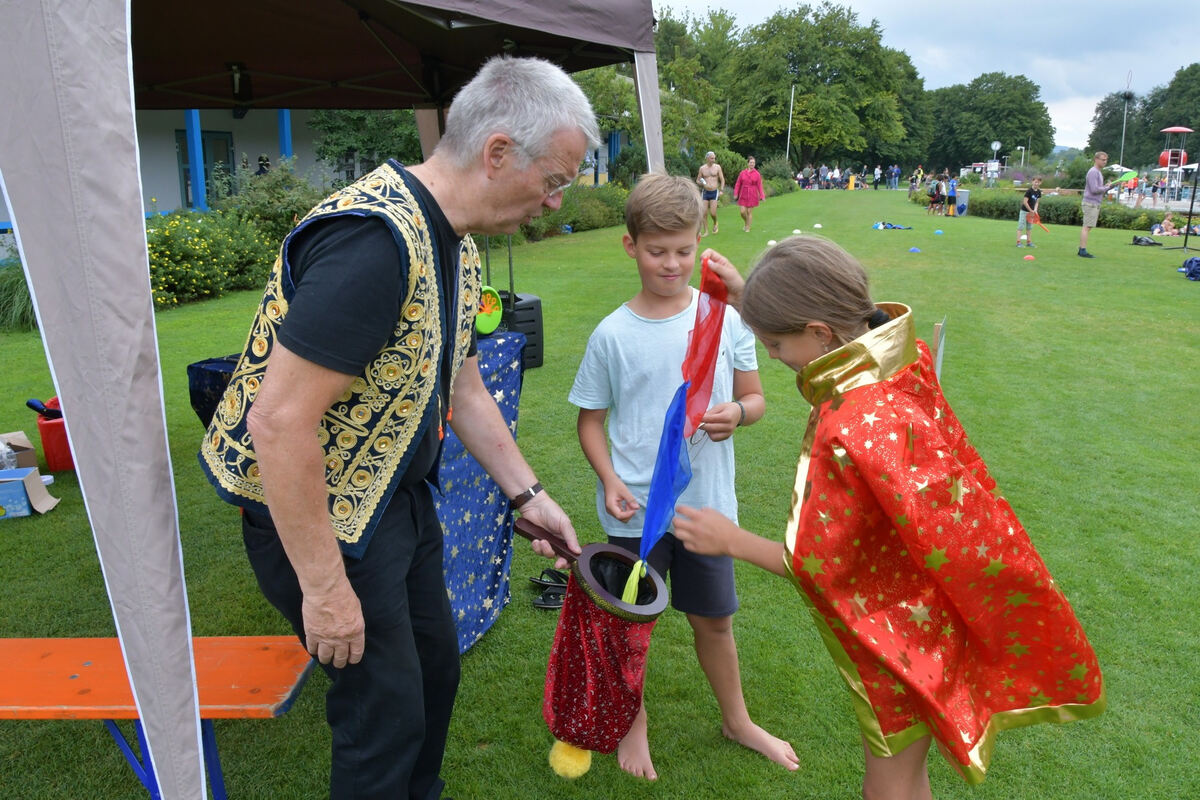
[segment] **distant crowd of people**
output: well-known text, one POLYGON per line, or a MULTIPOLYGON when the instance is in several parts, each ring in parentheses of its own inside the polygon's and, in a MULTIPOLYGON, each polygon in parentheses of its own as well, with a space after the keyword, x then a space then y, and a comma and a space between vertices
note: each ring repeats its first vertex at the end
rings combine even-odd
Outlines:
POLYGON ((800 189, 865 189, 869 185, 877 191, 882 184, 887 189, 898 190, 902 170, 896 163, 886 167, 877 164, 872 171, 865 163, 856 172, 851 166, 843 170, 838 164, 831 167, 823 163, 815 169, 810 163, 794 176, 800 189))

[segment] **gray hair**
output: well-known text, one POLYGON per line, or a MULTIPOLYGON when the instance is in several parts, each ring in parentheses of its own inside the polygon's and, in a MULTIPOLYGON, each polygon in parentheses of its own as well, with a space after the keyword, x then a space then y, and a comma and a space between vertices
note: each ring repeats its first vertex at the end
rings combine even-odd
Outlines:
POLYGON ((525 163, 549 153, 549 139, 562 130, 580 130, 586 138, 589 151, 599 146, 600 136, 594 113, 587 98, 579 87, 562 69, 547 61, 536 58, 518 58, 501 55, 489 59, 472 80, 459 91, 449 109, 445 132, 436 149, 459 166, 468 166, 479 156, 488 137, 501 132, 518 144, 525 163))

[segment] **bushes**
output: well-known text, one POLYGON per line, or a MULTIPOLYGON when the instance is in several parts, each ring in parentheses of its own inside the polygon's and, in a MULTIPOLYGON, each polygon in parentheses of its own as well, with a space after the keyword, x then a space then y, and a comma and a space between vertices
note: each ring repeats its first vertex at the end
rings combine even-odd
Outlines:
POLYGON ((204 212, 176 211, 164 216, 152 218, 147 227, 147 245, 149 254, 152 292, 156 307, 169 307, 180 303, 218 296, 230 290, 257 288, 263 284, 275 256, 277 245, 259 232, 254 222, 240 219, 238 214, 225 211, 204 212))
POLYGON ((263 175, 254 175, 239 171, 234 182, 236 194, 217 192, 222 198, 213 203, 213 207, 240 220, 253 222, 261 234, 271 241, 276 250, 298 219, 302 217, 329 193, 325 189, 313 187, 308 181, 295 173, 292 159, 284 159, 281 163, 263 175))
POLYGON ((581 231, 614 226, 622 224, 624 219, 624 206, 629 192, 622 186, 611 182, 597 187, 580 184, 574 184, 564 192, 561 206, 555 210, 544 214, 521 226, 522 237, 528 241, 536 241, 564 232, 564 226, 569 226, 572 231, 581 231))
MULTIPOLYGON (((1020 212, 1023 192, 1010 189, 971 189, 968 213, 973 216, 1016 221, 1020 212)), ((1104 201, 1101 206, 1097 227, 1121 230, 1148 231, 1151 224, 1161 221, 1163 213, 1157 210, 1133 209, 1120 204, 1104 201)), ((1038 208, 1042 223, 1079 226, 1083 223, 1080 196, 1076 194, 1068 195, 1043 194, 1038 208)), ((911 200, 920 205, 927 205, 928 199, 921 193, 911 200)))
POLYGON ((0 258, 0 330, 13 332, 33 330, 37 328, 36 318, 20 260, 14 257, 0 258))

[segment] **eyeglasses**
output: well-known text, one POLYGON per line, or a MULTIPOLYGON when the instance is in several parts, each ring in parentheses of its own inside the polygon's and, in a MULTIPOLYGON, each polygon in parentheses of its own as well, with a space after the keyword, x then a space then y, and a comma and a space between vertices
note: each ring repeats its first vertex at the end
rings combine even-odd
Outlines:
POLYGON ((561 175, 557 176, 549 173, 539 165, 539 169, 543 175, 544 191, 548 199, 561 194, 573 184, 578 176, 578 172, 569 178, 561 175))
POLYGON ((555 175, 548 172, 539 164, 533 161, 524 145, 514 141, 514 144, 522 150, 532 163, 536 164, 543 177, 543 189, 547 198, 551 198, 561 194, 574 183, 581 171, 578 166, 573 176, 555 175))

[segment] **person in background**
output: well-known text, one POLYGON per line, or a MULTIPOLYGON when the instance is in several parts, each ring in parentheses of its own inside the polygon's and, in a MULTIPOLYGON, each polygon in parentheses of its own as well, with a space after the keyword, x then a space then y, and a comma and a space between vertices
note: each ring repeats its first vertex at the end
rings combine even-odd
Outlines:
POLYGON ((746 169, 742 170, 736 181, 734 189, 734 200, 739 204, 739 212, 744 222, 744 232, 749 232, 752 225, 753 211, 761 201, 766 199, 761 176, 756 168, 756 158, 750 155, 746 169))
POLYGON ((722 168, 716 161, 716 154, 710 150, 706 155, 705 162, 699 169, 696 181, 701 188, 702 196, 706 209, 706 213, 700 236, 707 235, 708 220, 711 216, 713 234, 717 234, 719 230, 718 223, 718 213, 721 194, 725 187, 725 180, 722 168))
POLYGON ((1024 193, 1019 213, 1017 231, 1017 247, 1027 246, 1031 248, 1035 247, 1032 237, 1033 231, 1033 223, 1029 220, 1029 215, 1037 215, 1040 202, 1042 178, 1038 176, 1032 179, 1030 188, 1024 193))
POLYGON ((1083 218, 1077 255, 1081 257, 1090 258, 1095 257, 1087 249, 1090 230, 1097 226, 1101 200, 1113 184, 1104 182, 1102 171, 1108 160, 1108 154, 1102 151, 1097 151, 1094 155, 1094 163, 1087 173, 1084 190, 1081 202, 1083 218))

